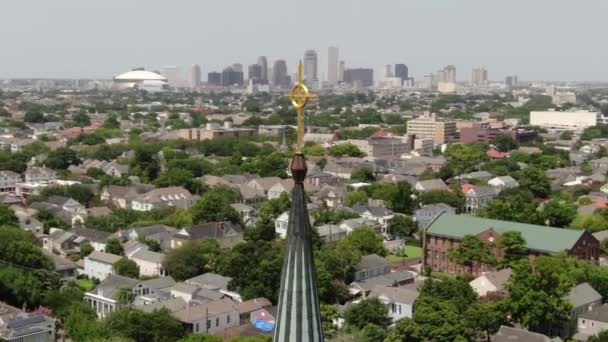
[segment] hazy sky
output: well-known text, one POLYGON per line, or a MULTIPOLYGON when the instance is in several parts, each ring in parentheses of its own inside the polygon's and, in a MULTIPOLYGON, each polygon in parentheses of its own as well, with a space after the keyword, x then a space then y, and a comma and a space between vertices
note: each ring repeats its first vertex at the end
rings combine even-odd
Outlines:
POLYGON ((490 79, 500 80, 511 73, 525 80, 608 80, 608 29, 607 24, 608 0, 376 0, 150 0, 5 0, 0 5, 0 78, 23 77, 81 77, 108 78, 137 66, 153 69, 166 65, 179 65, 186 71, 192 63, 200 63, 204 74, 235 62, 247 65, 256 62, 258 55, 267 55, 271 64, 274 59, 284 58, 291 71, 306 49, 315 48, 321 57, 320 73, 326 74, 325 60, 328 45, 340 47, 340 59, 346 60, 347 67, 374 67, 379 78, 384 64, 405 62, 415 78, 449 64, 456 65, 458 80, 469 79, 472 66, 483 65, 488 69, 490 79))

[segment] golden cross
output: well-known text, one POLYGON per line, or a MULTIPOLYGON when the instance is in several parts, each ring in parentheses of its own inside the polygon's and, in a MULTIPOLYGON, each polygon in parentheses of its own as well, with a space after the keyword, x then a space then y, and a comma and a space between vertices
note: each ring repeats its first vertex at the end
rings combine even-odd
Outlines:
POLYGON ((310 98, 314 97, 303 82, 302 71, 302 63, 300 62, 298 66, 298 78, 297 82, 292 89, 290 94, 290 98, 293 105, 296 109, 297 113, 297 135, 296 152, 301 154, 301 150, 302 144, 304 131, 303 116, 303 109, 307 104, 310 98))

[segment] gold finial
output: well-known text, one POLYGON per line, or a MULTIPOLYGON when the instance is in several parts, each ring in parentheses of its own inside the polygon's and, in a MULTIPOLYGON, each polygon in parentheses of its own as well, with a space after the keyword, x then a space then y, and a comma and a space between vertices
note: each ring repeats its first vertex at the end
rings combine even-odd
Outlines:
POLYGON ((307 104, 310 98, 314 97, 303 82, 302 71, 302 64, 301 61, 298 65, 298 78, 297 82, 291 91, 290 96, 291 101, 297 112, 297 137, 296 152, 299 153, 301 152, 304 131, 303 116, 303 109, 307 104))

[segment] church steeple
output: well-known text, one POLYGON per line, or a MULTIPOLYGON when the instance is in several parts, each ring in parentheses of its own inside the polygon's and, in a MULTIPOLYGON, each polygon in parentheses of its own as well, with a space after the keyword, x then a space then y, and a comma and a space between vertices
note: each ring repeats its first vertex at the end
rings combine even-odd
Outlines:
POLYGON ((273 342, 320 342, 324 341, 321 323, 311 235, 311 227, 305 197, 303 182, 307 172, 306 162, 301 152, 303 129, 302 111, 311 95, 302 82, 300 63, 299 68, 299 79, 291 94, 292 101, 298 112, 298 130, 297 151, 291 163, 291 172, 295 184, 292 193, 292 204, 289 215, 285 260, 283 264, 279 297, 277 320, 273 338, 273 342))

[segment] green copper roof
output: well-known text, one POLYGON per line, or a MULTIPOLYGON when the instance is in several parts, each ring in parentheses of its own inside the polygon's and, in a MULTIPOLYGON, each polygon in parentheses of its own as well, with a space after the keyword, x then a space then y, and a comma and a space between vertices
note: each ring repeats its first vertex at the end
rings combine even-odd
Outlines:
POLYGON ((428 227, 427 232, 431 234, 461 239, 466 235, 476 235, 491 228, 500 234, 509 231, 519 231, 527 243, 528 249, 543 252, 554 253, 571 249, 584 233, 584 231, 550 227, 544 226, 489 219, 465 215, 456 215, 442 214, 428 227))

